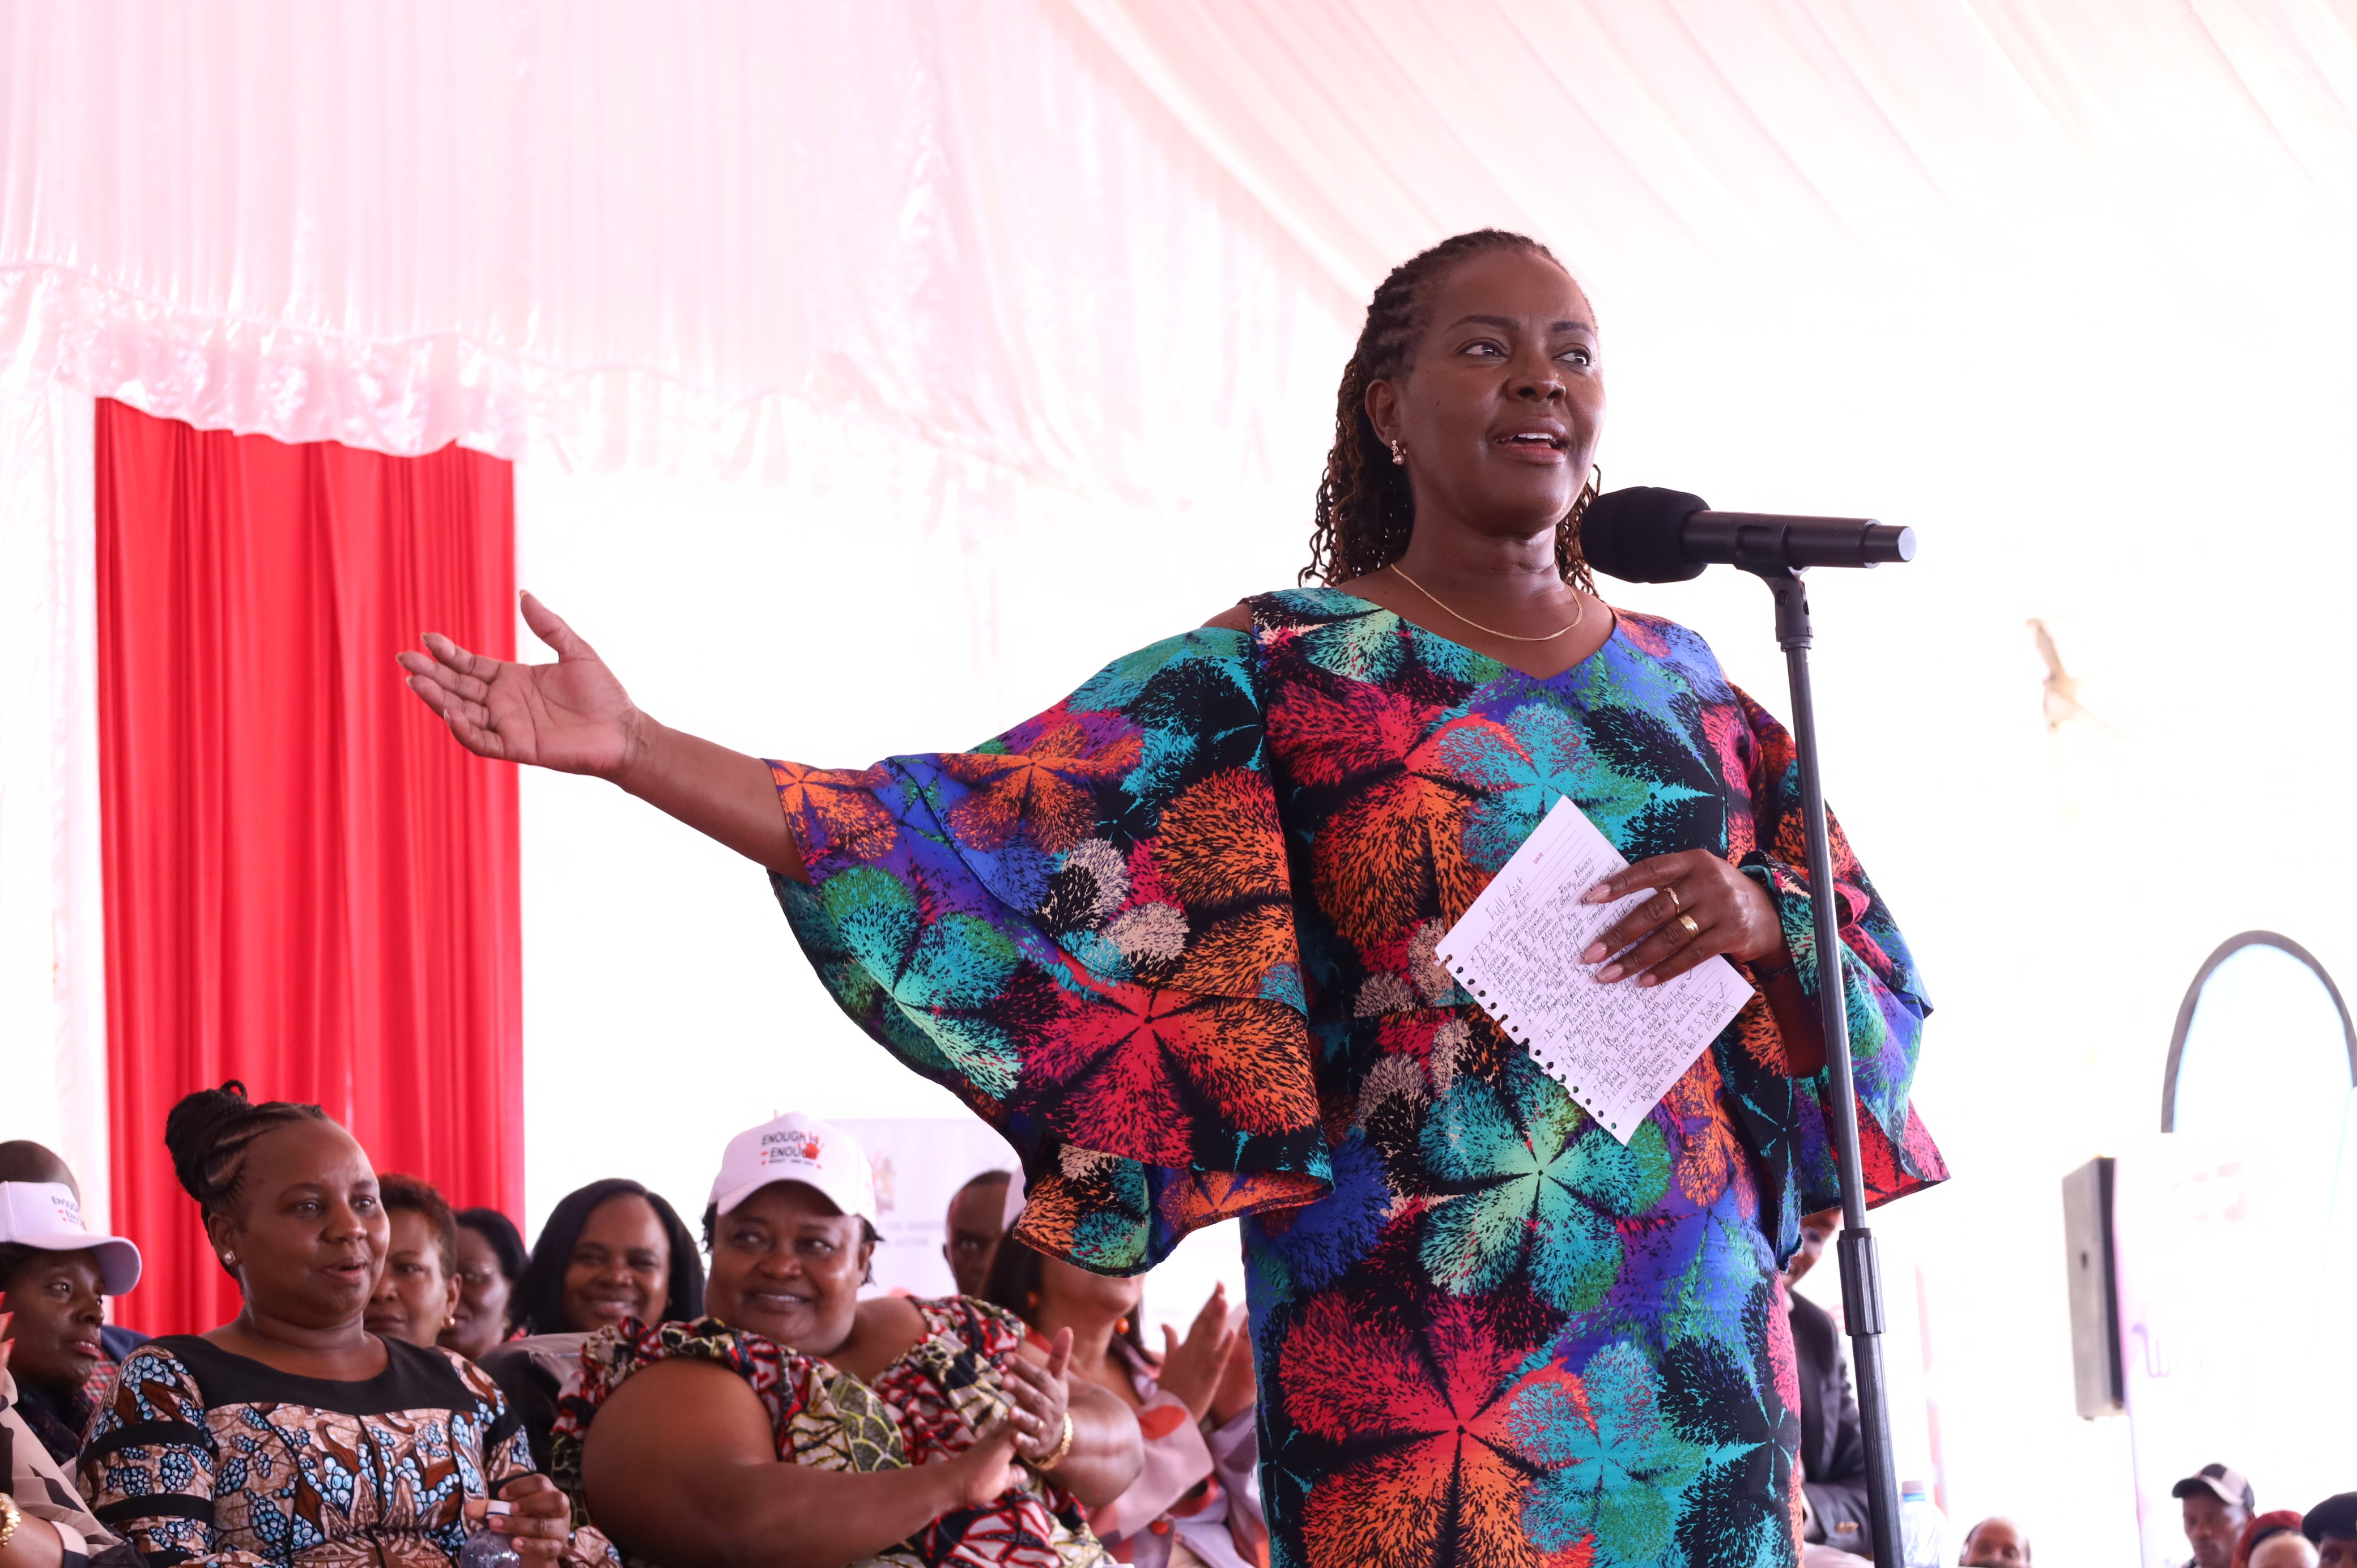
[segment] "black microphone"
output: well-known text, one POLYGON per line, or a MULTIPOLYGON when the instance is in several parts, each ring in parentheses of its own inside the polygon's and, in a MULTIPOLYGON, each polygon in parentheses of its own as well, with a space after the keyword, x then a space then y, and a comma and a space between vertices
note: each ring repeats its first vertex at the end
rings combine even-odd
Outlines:
POLYGON ((1699 496, 1652 487, 1632 487, 1597 496, 1587 507, 1580 523, 1582 552, 1590 567, 1631 583, 1663 583, 1691 580, 1711 564, 1731 564, 1746 569, 1776 571, 1813 566, 1862 567, 1912 560, 1916 547, 1912 528, 1885 525, 1874 520, 1714 511, 1699 496))

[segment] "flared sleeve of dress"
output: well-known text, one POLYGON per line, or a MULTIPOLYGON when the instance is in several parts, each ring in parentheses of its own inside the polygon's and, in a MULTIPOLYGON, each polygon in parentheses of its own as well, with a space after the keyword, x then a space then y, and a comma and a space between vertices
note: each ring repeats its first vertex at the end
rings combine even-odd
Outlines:
MULTIPOLYGON (((1841 900, 1839 981, 1845 991, 1865 1187, 1870 1206, 1945 1179, 1948 1170, 1909 1100, 1923 1024, 1932 1008, 1905 941, 1840 828, 1828 812, 1835 896, 1841 900)), ((1754 1004, 1722 1041, 1722 1060, 1738 1123, 1764 1167, 1762 1224, 1782 1261, 1797 1248, 1800 1218, 1839 1202, 1824 1068, 1797 1074, 1765 1004, 1754 1004)), ((1731 813, 1729 851, 1775 904, 1800 983, 1813 1011, 1825 978, 1817 948, 1813 891, 1810 886, 1795 746, 1784 726, 1749 696, 1730 687, 1741 730, 1717 739, 1741 767, 1728 771, 1750 790, 1750 814, 1731 813)))
MULTIPOLYGON (((151 1343, 135 1350, 123 1365, 113 1402, 96 1411, 78 1461, 82 1491, 98 1520, 130 1544, 148 1568, 271 1568, 271 1558, 233 1546, 215 1526, 216 1478, 222 1458, 208 1424, 204 1398, 192 1372, 162 1347, 151 1343)), ((240 1483, 233 1476, 221 1488, 232 1493, 240 1483)))
POLYGON ((1101 1273, 1143 1273, 1195 1228, 1242 1214, 1313 1201, 1331 1186, 1312 1073, 1293 898, 1264 744, 1263 708, 1248 636, 1208 628, 1164 640, 1114 662, 1055 707, 964 753, 896 757, 857 772, 769 764, 811 881, 772 880, 797 940, 845 1014, 909 1067, 952 1090, 1012 1142, 1024 1163, 1029 1196, 1017 1233, 1033 1246, 1101 1273))

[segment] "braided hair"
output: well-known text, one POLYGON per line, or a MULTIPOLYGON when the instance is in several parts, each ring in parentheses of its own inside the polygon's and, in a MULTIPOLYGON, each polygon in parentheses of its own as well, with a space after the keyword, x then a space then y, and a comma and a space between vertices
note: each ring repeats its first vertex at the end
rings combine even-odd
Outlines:
POLYGON ((208 1217, 231 1208, 235 1203, 248 1149, 263 1134, 297 1122, 329 1120, 319 1105, 281 1101, 252 1102, 242 1081, 231 1079, 218 1089, 199 1090, 178 1101, 167 1115, 164 1138, 178 1180, 208 1217))
MULTIPOLYGON (((1434 286, 1458 261, 1492 251, 1523 251, 1560 263, 1545 245, 1524 235, 1492 228, 1459 233, 1422 252, 1394 269, 1376 290, 1338 391, 1335 437, 1318 491, 1309 561, 1297 580, 1333 585, 1371 574, 1397 561, 1406 551, 1414 521, 1414 499, 1406 470, 1395 463, 1364 408, 1367 386, 1402 374, 1411 368, 1416 341, 1428 325, 1434 286)), ((1587 489, 1556 526, 1556 561, 1564 581, 1591 595, 1596 591, 1579 546, 1578 521, 1592 490, 1587 489)))

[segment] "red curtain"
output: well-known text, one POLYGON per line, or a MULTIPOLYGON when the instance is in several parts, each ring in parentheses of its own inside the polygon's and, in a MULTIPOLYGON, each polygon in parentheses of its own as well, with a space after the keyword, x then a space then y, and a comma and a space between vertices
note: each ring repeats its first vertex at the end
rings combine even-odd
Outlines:
POLYGON ((453 446, 417 459, 199 430, 102 400, 95 435, 101 737, 113 1216, 148 1260, 144 1283, 119 1304, 122 1321, 152 1331, 199 1331, 230 1320, 238 1298, 206 1246, 194 1203, 178 1188, 160 1137, 169 1105, 188 1090, 242 1078, 254 1098, 317 1101, 355 1133, 379 1167, 431 1178, 456 1205, 491 1203, 519 1213, 522 1181, 517 787, 513 769, 467 756, 404 689, 392 655, 430 628, 500 657, 513 656, 512 478, 510 464, 453 446))

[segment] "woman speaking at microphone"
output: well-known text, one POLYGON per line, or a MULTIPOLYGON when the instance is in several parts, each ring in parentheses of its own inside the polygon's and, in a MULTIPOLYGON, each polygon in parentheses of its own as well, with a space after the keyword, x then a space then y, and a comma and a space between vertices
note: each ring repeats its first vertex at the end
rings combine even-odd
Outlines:
POLYGON ((1116 660, 1060 704, 977 748, 837 771, 742 756, 658 724, 564 621, 527 597, 526 619, 559 657, 536 667, 479 657, 436 635, 402 660, 417 693, 477 754, 604 777, 767 866, 795 937, 850 1017, 916 1071, 951 1087, 1018 1145, 1030 1189, 1017 1240, 1101 1273, 1141 1273, 1194 1228, 1243 1216, 1262 1412, 1264 1498, 1279 1563, 1790 1563, 1799 1524, 1792 1349, 1775 1278, 1803 1216, 1836 1200, 1814 1001, 1819 983, 1846 986, 1868 1187, 1887 1199, 1945 1175, 1908 1101, 1925 1002, 1898 929, 1838 835, 1834 853, 1846 950, 1836 975, 1818 966, 1791 741, 1689 630, 1597 599, 1577 544, 1606 403, 1593 314, 1577 284, 1534 241, 1487 230, 1452 238, 1397 268, 1376 292, 1343 380, 1304 587, 1251 596, 1206 625, 1116 660), (1598 1125, 1435 961, 1435 945, 1557 800, 1569 799, 1632 864, 1593 897, 1652 890, 1594 949, 1563 956, 1607 983, 1648 987, 1719 955, 1744 966, 1759 993, 1623 1143, 1598 1125))

